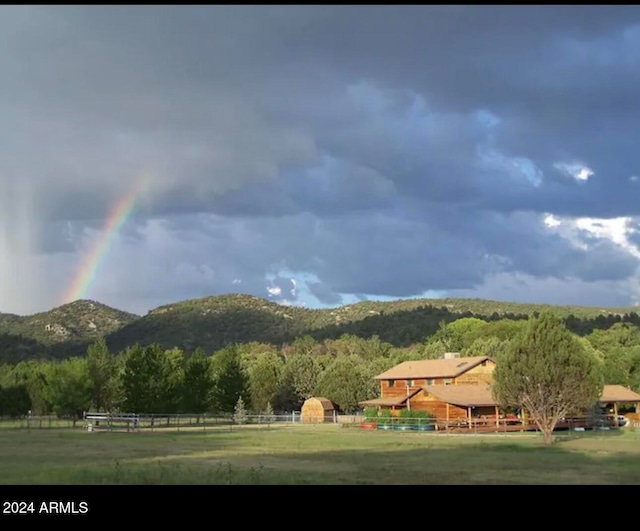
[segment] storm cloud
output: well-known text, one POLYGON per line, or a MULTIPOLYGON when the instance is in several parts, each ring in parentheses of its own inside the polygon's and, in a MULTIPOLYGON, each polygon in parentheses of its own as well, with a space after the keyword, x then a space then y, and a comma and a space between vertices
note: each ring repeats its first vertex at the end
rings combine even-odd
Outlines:
POLYGON ((137 313, 180 299, 234 292, 249 293, 281 302, 314 307, 370 298, 409 297, 430 294, 573 304, 624 305, 640 302, 638 284, 640 212, 636 128, 640 115, 640 9, 632 6, 5 6, 0 9, 0 73, 2 80, 0 139, 0 312, 29 313, 59 305, 113 209, 143 175, 149 180, 133 211, 106 251, 86 296, 137 313))

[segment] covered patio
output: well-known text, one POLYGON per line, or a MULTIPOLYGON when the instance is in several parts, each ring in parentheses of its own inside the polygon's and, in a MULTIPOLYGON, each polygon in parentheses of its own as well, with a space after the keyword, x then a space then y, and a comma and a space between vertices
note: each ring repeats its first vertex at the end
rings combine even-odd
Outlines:
POLYGON ((634 419, 640 419, 640 394, 639 394, 624 386, 620 385, 605 385, 598 405, 603 408, 610 414, 614 415, 614 422, 618 424, 619 408, 621 404, 635 404, 635 413, 628 416, 634 419))

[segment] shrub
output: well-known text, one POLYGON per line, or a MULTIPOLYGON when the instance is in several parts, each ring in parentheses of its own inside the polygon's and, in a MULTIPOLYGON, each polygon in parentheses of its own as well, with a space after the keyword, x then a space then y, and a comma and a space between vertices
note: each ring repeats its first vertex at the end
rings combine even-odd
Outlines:
POLYGON ((373 407, 369 407, 365 408, 364 412, 365 422, 377 422, 378 418, 378 410, 377 408, 372 406, 373 407))
POLYGON ((379 424, 391 424, 392 422, 393 417, 390 409, 384 409, 380 411, 376 420, 379 424))
POLYGON ((406 424, 425 424, 425 421, 431 418, 431 417, 427 411, 423 411, 403 409, 400 413, 400 418, 399 422, 406 424))

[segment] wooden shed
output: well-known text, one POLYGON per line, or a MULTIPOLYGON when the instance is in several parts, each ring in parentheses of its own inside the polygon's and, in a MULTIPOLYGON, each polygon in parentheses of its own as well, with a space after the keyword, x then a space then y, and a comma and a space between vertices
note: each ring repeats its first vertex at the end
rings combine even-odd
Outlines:
POLYGON ((311 423, 334 422, 334 417, 336 408, 332 401, 324 397, 313 397, 306 400, 303 405, 301 411, 301 423, 311 423))

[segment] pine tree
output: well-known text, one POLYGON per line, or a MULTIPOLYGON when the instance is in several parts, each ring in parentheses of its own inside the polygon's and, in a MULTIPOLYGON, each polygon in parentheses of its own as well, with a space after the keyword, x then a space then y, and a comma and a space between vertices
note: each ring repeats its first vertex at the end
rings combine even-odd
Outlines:
POLYGON ((511 406, 523 407, 543 434, 545 443, 553 443, 553 432, 560 419, 568 415, 580 414, 597 403, 603 387, 601 368, 595 355, 585 349, 583 344, 565 327, 561 319, 548 312, 530 319, 527 329, 513 339, 507 351, 500 357, 494 373, 493 392, 504 407, 511 406))
POLYGON ((264 415, 267 423, 270 423, 275 421, 274 411, 272 406, 270 402, 267 405, 264 415))
POLYGON ((241 397, 239 397, 234 409, 233 421, 237 424, 246 424, 247 420, 247 413, 245 407, 244 402, 241 397))

